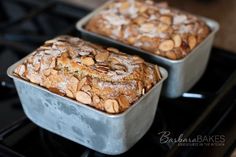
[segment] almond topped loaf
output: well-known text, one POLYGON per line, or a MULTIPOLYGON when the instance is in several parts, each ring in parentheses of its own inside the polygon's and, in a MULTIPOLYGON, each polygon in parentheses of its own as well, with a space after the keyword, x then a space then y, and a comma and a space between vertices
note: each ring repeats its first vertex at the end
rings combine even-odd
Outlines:
POLYGON ((109 37, 122 42, 123 43, 137 47, 154 54, 174 60, 183 58, 205 38, 206 38, 210 31, 209 27, 207 26, 205 22, 195 16, 190 14, 170 7, 165 3, 156 3, 152 1, 148 0, 144 1, 138 0, 115 0, 107 5, 104 9, 99 12, 89 21, 85 27, 86 30, 105 36, 109 37))
POLYGON ((127 109, 137 100, 154 86, 161 78, 159 68, 155 65, 147 64, 144 60, 137 56, 133 56, 125 54, 114 48, 106 48, 81 40, 83 39, 67 36, 61 36, 52 40, 46 41, 43 46, 40 47, 29 56, 25 60, 22 64, 18 65, 14 72, 14 74, 23 79, 39 85, 46 88, 51 91, 56 93, 76 100, 81 103, 89 105, 103 111, 110 113, 121 113, 127 109))

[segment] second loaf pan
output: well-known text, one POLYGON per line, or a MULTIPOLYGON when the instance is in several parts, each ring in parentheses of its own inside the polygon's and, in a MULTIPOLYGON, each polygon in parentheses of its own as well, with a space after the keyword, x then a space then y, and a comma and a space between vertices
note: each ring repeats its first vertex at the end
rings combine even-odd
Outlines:
POLYGON ((162 66, 168 70, 169 76, 167 80, 164 84, 163 91, 163 95, 170 98, 175 98, 180 96, 187 91, 200 79, 204 72, 206 68, 209 58, 211 49, 214 39, 215 33, 218 31, 219 27, 218 23, 213 20, 206 18, 201 17, 211 29, 211 33, 197 46, 185 57, 179 60, 173 60, 158 56, 133 46, 128 45, 114 39, 97 34, 84 29, 84 27, 91 18, 107 6, 111 1, 109 1, 99 8, 89 14, 76 23, 76 27, 80 32, 83 39, 89 40, 97 43, 104 44, 124 50, 129 53, 139 55, 147 60, 162 66))

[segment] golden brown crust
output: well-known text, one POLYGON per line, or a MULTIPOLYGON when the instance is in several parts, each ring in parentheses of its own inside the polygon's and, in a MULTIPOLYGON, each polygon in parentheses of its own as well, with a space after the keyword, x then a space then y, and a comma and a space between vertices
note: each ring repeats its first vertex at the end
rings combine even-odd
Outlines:
POLYGON ((119 113, 124 111, 127 109, 139 98, 161 79, 160 73, 158 67, 144 62, 144 60, 137 56, 133 56, 122 53, 118 50, 113 48, 102 48, 102 47, 82 40, 78 38, 67 36, 61 36, 52 40, 46 41, 44 45, 40 47, 25 60, 23 64, 18 65, 14 72, 18 76, 33 83, 40 85, 56 93, 76 100, 84 104, 92 106, 100 110, 110 113, 119 113))
POLYGON ((209 27, 201 20, 195 16, 176 9, 171 8, 165 3, 154 3, 153 1, 145 0, 147 1, 135 0, 116 0, 108 5, 105 9, 100 12, 91 19, 86 26, 87 30, 103 35, 133 46, 138 47, 142 49, 157 55, 165 57, 174 60, 183 58, 205 38, 206 38, 210 31, 209 27))

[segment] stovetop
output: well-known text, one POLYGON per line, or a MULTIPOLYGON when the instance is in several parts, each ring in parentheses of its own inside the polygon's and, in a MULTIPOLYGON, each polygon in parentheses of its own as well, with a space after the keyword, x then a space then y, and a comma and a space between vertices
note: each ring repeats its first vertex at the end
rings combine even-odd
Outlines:
MULTIPOLYGON (((83 8, 72 6, 63 2, 43 0, 38 1, 22 0, 6 0, 0 2, 0 156, 15 157, 68 157, 66 156, 94 157, 109 156, 94 151, 49 132, 37 126, 29 120, 28 120, 23 111, 13 83, 11 79, 7 77, 6 72, 7 67, 35 49, 46 40, 62 34, 68 34, 76 36, 80 36, 75 27, 75 23, 90 11, 83 8)), ((152 126, 146 135, 133 147, 127 152, 119 156, 123 157, 138 156, 158 156, 162 157, 171 156, 224 156, 228 157, 236 146, 236 127, 235 123, 236 119, 236 55, 224 50, 214 47, 212 50, 209 64, 201 80, 188 92, 183 94, 180 98, 174 99, 168 99, 161 97, 155 119, 152 126), (184 139, 188 139, 192 140, 196 137, 206 137, 207 140, 211 137, 219 136, 223 141, 220 146, 215 140, 197 142, 193 143, 189 142, 173 141, 179 138, 184 139), (170 133, 168 142, 163 140, 162 135, 170 133)))

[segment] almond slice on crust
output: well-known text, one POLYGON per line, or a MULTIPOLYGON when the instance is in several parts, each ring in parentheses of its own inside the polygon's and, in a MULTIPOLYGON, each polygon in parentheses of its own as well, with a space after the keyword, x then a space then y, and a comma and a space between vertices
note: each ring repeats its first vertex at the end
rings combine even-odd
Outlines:
POLYGON ((118 113, 119 111, 119 105, 117 101, 113 99, 110 99, 106 100, 104 104, 105 110, 109 113, 118 113))
POLYGON ((86 93, 82 91, 78 91, 76 94, 76 100, 84 104, 91 104, 92 100, 89 94, 86 93))
POLYGON ((161 42, 159 46, 159 49, 163 51, 169 51, 173 49, 174 48, 174 44, 173 40, 165 40, 161 42))
POLYGON ((88 66, 94 65, 95 63, 92 57, 81 57, 81 63, 88 66))

